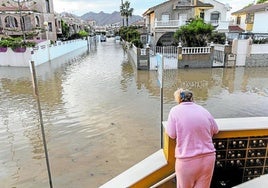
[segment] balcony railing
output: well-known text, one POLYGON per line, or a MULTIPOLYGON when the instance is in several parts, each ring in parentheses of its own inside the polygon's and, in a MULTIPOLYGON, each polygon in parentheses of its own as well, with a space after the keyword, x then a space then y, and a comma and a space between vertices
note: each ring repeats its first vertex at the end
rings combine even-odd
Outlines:
POLYGON ((165 27, 176 28, 182 25, 179 20, 169 20, 167 21, 155 21, 155 27, 157 28, 161 27, 165 27))

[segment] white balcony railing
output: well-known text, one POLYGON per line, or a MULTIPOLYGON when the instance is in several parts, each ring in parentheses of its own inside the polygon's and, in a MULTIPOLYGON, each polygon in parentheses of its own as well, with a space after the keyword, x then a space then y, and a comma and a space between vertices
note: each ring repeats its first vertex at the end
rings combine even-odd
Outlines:
POLYGON ((183 47, 182 50, 182 54, 207 54, 211 52, 211 47, 183 47))
POLYGON ((178 27, 181 25, 179 20, 170 20, 166 21, 155 21, 155 25, 156 29, 158 27, 169 27, 173 28, 178 27))

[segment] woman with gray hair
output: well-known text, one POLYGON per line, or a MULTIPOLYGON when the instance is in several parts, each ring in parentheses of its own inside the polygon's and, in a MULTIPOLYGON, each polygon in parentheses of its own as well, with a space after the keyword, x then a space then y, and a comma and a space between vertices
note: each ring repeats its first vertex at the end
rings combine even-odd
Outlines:
POLYGON ((176 161, 175 167, 177 182, 177 188, 209 188, 213 174, 215 159, 215 150, 212 139, 213 135, 218 133, 218 127, 212 115, 203 107, 193 102, 193 95, 191 91, 179 89, 174 92, 175 101, 179 103, 171 109, 168 117, 166 133, 173 139, 176 139, 175 155, 176 161))

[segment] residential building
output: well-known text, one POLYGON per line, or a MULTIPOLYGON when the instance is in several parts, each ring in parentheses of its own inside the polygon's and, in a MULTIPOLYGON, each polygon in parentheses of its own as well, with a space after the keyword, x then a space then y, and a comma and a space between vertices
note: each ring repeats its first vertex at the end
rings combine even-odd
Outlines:
POLYGON ((15 37, 19 36, 23 36, 24 39, 47 40, 55 41, 62 37, 62 26, 61 22, 64 21, 69 28, 69 36, 73 35, 83 29, 84 30, 91 31, 91 28, 95 25, 95 21, 85 21, 78 17, 74 15, 67 13, 58 14, 54 12, 53 0, 26 0, 28 1, 20 0, 15 1, 11 0, 0 0, 0 36, 11 36, 15 37))
POLYGON ((32 0, 26 1, 20 1, 1 0, 0 11, 0 31, 2 35, 11 36, 23 36, 24 38, 29 37, 35 39, 49 39, 55 41, 56 39, 56 31, 54 13, 53 0, 40 0, 36 1, 32 0))
POLYGON ((152 45, 171 45, 175 43, 173 36, 177 29, 182 26, 186 24, 190 19, 198 17, 204 19, 205 22, 212 23, 216 28, 221 21, 226 21, 226 14, 230 9, 230 7, 219 2, 214 0, 206 0, 202 1, 196 0, 169 0, 148 9, 143 15, 145 19, 145 24, 147 28, 147 32, 149 33, 148 39, 148 43, 152 45))
POLYGON ((264 23, 266 23, 268 19, 268 2, 265 3, 252 5, 251 5, 241 9, 237 11, 232 13, 232 15, 234 18, 234 23, 241 27, 243 29, 247 32, 258 33, 268 33, 268 25, 264 23))

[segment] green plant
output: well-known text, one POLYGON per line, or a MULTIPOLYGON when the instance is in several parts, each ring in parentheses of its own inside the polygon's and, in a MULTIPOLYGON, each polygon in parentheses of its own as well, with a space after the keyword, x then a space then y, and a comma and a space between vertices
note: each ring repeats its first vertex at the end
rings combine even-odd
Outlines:
POLYGON ((135 39, 139 39, 140 41, 140 34, 137 30, 137 28, 133 27, 121 27, 119 31, 121 38, 129 42, 130 42, 135 39))
POLYGON ((202 47, 207 45, 206 41, 208 41, 208 39, 212 32, 214 28, 213 27, 211 24, 207 24, 201 19, 191 19, 188 24, 181 27, 175 32, 174 37, 176 40, 180 42, 180 41, 188 47, 202 47))
POLYGON ((134 39, 130 42, 138 48, 143 48, 143 43, 138 39, 134 39))
POLYGON ((24 41, 20 38, 5 38, 1 40, 0 41, 0 47, 9 47, 13 49, 18 48, 29 47, 33 47, 37 44, 35 42, 31 41, 24 41))
POLYGON ((89 35, 88 32, 87 32, 84 30, 80 30, 79 33, 78 33, 81 38, 86 37, 89 35))
POLYGON ((0 40, 0 47, 10 47, 11 46, 11 42, 7 40, 3 39, 5 40, 0 40))
POLYGON ((211 36, 209 36, 209 41, 213 42, 217 44, 225 44, 226 38, 226 37, 225 33, 212 32, 211 36))

